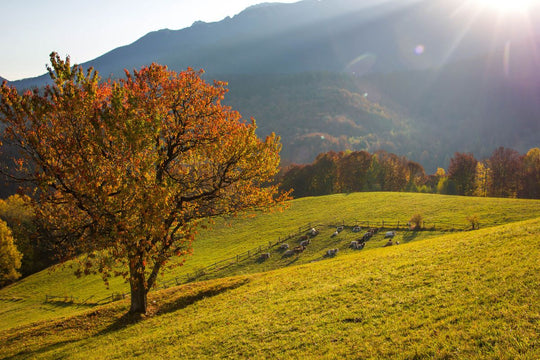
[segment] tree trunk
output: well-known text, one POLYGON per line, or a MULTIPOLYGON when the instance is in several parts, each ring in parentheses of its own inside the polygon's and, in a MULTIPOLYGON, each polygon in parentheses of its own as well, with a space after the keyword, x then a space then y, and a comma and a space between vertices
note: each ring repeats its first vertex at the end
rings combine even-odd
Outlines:
POLYGON ((130 264, 130 278, 131 298, 131 302, 130 313, 135 314, 145 314, 147 309, 147 293, 145 284, 144 269, 142 262, 135 259, 131 259, 130 264))

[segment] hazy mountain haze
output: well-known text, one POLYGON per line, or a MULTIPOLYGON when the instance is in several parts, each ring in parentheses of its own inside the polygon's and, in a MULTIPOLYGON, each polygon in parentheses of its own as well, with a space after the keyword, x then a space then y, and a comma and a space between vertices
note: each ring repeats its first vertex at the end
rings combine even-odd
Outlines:
MULTIPOLYGON (((519 12, 503 14, 468 0, 305 0, 291 4, 267 3, 250 7, 232 17, 209 23, 199 22, 180 30, 162 30, 151 32, 129 45, 120 47, 82 65, 95 67, 102 77, 121 75, 126 67, 129 71, 156 61, 178 71, 188 67, 205 69, 207 78, 230 81, 230 91, 225 100, 246 117, 256 117, 261 136, 273 131, 282 136, 284 161, 311 162, 319 152, 331 150, 385 150, 395 152, 420 162, 430 171, 446 164, 455 151, 471 152, 480 157, 488 156, 497 146, 512 147, 521 152, 540 145, 540 109, 538 105, 540 77, 540 14, 538 6, 525 15, 519 12)), ((20 88, 45 84, 49 78, 45 76, 13 83, 20 88)))

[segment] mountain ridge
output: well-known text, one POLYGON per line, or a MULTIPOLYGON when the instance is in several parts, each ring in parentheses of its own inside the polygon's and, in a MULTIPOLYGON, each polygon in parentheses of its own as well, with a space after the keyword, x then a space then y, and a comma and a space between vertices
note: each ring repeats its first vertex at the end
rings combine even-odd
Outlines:
MULTIPOLYGON (((360 3, 352 0, 306 0, 290 4, 272 3, 248 8, 233 17, 227 17, 220 21, 210 23, 196 22, 190 27, 178 30, 163 29, 149 33, 130 44, 117 48, 81 65, 85 67, 94 66, 104 77, 122 75, 124 67, 130 70, 154 62, 165 64, 175 70, 181 70, 187 67, 202 68, 212 74, 265 73, 283 73, 315 71, 357 72, 358 68, 366 73, 436 67, 456 59, 461 59, 480 54, 492 47, 502 48, 505 43, 524 35, 521 30, 525 25, 514 20, 495 24, 489 14, 475 14, 471 11, 455 16, 450 15, 464 0, 445 1, 409 0, 399 2, 372 0, 360 3), (485 33, 495 36, 491 42, 485 42, 485 33), (456 33, 460 39, 456 43, 456 33), (503 25, 502 34, 498 33, 503 25), (466 33, 460 34, 465 27, 466 33)), ((40 77, 13 82, 19 87, 42 85, 47 77, 40 77)), ((535 12, 533 18, 540 19, 535 12)))
MULTIPOLYGON (((235 16, 211 23, 196 22, 190 27, 178 30, 161 29, 147 34, 131 44, 117 48, 81 66, 95 66, 103 78, 120 75, 125 67, 130 70, 152 62, 162 63, 177 71, 190 67, 206 69, 205 78, 229 81, 231 88, 224 101, 247 117, 258 119, 259 132, 264 135, 273 132, 281 136, 284 145, 282 155, 285 162, 309 163, 321 152, 332 150, 387 150, 421 163, 429 171, 446 166, 455 152, 473 152, 476 156, 486 157, 498 146, 512 147, 521 152, 538 145, 540 110, 535 99, 540 95, 540 60, 536 52, 540 47, 540 12, 531 10, 529 22, 519 22, 515 16, 493 22, 494 14, 488 11, 477 13, 466 7, 467 0, 413 0, 401 1, 306 0, 290 4, 269 3, 248 8, 235 16)), ((19 88, 47 83, 48 74, 37 78, 13 82, 19 88)))

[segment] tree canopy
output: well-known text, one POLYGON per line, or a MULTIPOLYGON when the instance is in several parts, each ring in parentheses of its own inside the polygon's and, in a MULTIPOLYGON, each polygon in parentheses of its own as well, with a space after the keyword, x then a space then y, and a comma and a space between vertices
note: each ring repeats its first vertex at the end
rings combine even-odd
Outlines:
POLYGON ((5 222, 0 219, 0 287, 19 278, 22 275, 17 271, 21 266, 21 261, 22 255, 15 246, 11 231, 5 222))
POLYGON ((10 173, 11 178, 32 183, 36 218, 48 229, 64 259, 80 256, 80 273, 101 272, 105 280, 112 275, 121 275, 129 279, 131 290, 131 312, 143 314, 146 310, 146 296, 163 267, 172 256, 185 256, 190 252, 197 226, 206 219, 225 214, 233 214, 252 209, 263 210, 282 204, 288 195, 279 193, 276 186, 266 186, 278 171, 280 145, 279 138, 273 134, 262 140, 257 137, 255 121, 243 122, 240 113, 220 104, 227 90, 224 82, 207 83, 201 77, 202 71, 189 70, 178 73, 156 64, 126 74, 124 79, 102 81, 92 67, 85 72, 80 66, 71 66, 69 58, 64 60, 52 52, 49 72, 54 82, 52 86, 19 94, 17 90, 4 83, 1 88, 0 116, 6 127, 4 140, 16 146, 21 155, 10 173))

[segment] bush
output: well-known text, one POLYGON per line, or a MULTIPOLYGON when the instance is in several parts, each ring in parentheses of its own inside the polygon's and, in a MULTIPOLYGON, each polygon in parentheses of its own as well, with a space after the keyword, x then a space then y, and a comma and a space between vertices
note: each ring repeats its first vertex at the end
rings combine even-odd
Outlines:
POLYGON ((423 224, 423 219, 422 215, 417 213, 418 214, 413 215, 409 222, 410 222, 411 229, 418 230, 422 228, 423 224))
POLYGON ((472 215, 467 217, 467 221, 470 223, 471 227, 472 230, 479 229, 479 219, 477 215, 472 215))

